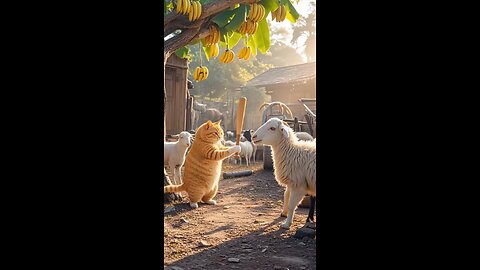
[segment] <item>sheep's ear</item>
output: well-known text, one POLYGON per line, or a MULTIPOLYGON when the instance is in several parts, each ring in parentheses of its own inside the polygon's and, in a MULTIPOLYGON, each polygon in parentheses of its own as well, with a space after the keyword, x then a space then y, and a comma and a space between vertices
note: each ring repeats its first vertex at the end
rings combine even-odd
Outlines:
POLYGON ((281 124, 280 128, 284 137, 288 139, 289 137, 289 133, 286 126, 282 125, 281 124))

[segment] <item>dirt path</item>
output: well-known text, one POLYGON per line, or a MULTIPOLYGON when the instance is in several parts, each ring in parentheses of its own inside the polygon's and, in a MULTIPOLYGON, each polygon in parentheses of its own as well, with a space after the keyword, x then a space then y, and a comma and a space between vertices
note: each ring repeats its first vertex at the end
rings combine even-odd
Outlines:
MULTIPOLYGON (((247 177, 220 180, 219 193, 216 197, 217 205, 213 206, 204 204, 200 204, 198 209, 192 210, 186 202, 174 204, 176 209, 165 214, 164 225, 164 261, 165 269, 187 270, 192 269, 215 270, 222 269, 291 269, 316 269, 316 240, 307 238, 297 239, 291 237, 297 229, 303 226, 307 217, 308 209, 302 208, 297 209, 293 224, 290 230, 279 229, 279 225, 286 219, 280 216, 284 189, 276 184, 272 171, 264 171, 260 162, 249 168, 254 170, 254 175, 247 177)), ((224 172, 243 170, 247 167, 224 164, 224 172)))

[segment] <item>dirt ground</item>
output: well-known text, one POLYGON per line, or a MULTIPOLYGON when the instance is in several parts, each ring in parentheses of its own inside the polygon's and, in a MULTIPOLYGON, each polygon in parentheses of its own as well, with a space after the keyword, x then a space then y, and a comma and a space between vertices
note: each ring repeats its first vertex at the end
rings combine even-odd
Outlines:
MULTIPOLYGON (((252 269, 256 270, 265 269, 316 269, 316 240, 308 238, 298 239, 292 237, 296 230, 304 225, 308 212, 307 208, 298 208, 290 230, 281 229, 279 225, 286 219, 280 216, 284 189, 277 184, 271 171, 264 171, 260 161, 250 167, 235 165, 223 164, 223 172, 229 172, 250 169, 254 170, 254 174, 248 177, 221 179, 218 193, 216 197, 217 205, 199 204, 199 208, 192 210, 189 206, 186 199, 180 203, 173 203, 175 209, 165 214, 164 225, 164 269, 181 270, 199 269, 207 270, 230 269, 252 269)), ((172 204, 166 204, 167 209, 171 209, 172 204)))

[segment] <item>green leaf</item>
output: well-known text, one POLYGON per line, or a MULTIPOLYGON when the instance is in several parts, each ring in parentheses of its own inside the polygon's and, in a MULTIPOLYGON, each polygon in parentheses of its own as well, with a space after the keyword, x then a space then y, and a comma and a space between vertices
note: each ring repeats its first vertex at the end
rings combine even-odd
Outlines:
POLYGON ((209 60, 210 62, 210 58, 211 52, 210 54, 211 46, 207 47, 206 46, 202 46, 203 50, 205 54, 205 56, 208 62, 209 60))
POLYGON ((265 8, 265 14, 268 15, 268 13, 272 11, 277 9, 279 5, 277 0, 261 0, 260 2, 265 8))
POLYGON ((240 5, 240 7, 234 10, 234 14, 235 16, 233 18, 225 27, 228 31, 237 31, 241 24, 245 19, 245 5, 240 5))
POLYGON ((187 47, 183 47, 179 49, 174 53, 179 57, 182 58, 187 58, 188 55, 190 51, 191 50, 187 47))
POLYGON ((221 28, 225 27, 225 25, 227 25, 232 18, 235 12, 234 10, 228 10, 221 12, 221 13, 213 18, 212 21, 218 25, 221 28))
POLYGON ((167 12, 167 4, 166 0, 164 0, 164 14, 168 13, 167 12))
POLYGON ((236 32, 233 32, 233 34, 228 40, 228 44, 230 49, 234 48, 242 38, 242 35, 236 32))
POLYGON ((266 18, 265 18, 259 22, 258 23, 258 27, 256 32, 253 36, 256 46, 262 54, 266 53, 270 47, 270 35, 268 25, 266 18))
POLYGON ((284 3, 286 6, 286 10, 287 12, 286 17, 290 22, 295 23, 296 21, 300 16, 298 12, 296 10, 292 4, 289 0, 285 0, 282 2, 286 2, 284 3))
POLYGON ((258 55, 257 54, 257 48, 254 38, 250 37, 248 39, 247 45, 251 47, 251 51, 254 56, 258 55))

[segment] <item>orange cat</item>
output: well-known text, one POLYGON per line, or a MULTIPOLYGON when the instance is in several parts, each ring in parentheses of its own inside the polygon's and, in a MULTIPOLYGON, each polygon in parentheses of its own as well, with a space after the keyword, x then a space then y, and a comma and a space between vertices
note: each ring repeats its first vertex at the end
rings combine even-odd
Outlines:
POLYGON ((164 187, 164 193, 168 193, 186 191, 190 201, 190 205, 193 209, 198 207, 198 202, 202 201, 208 204, 215 205, 216 201, 213 199, 217 193, 222 165, 222 161, 237 152, 241 150, 240 146, 224 147, 220 142, 224 135, 223 130, 220 125, 221 121, 213 123, 209 120, 197 129, 192 146, 186 157, 184 165, 185 166, 183 184, 181 185, 170 185, 164 187))

